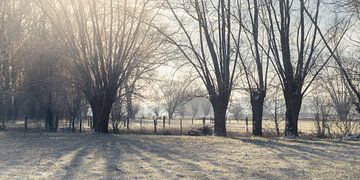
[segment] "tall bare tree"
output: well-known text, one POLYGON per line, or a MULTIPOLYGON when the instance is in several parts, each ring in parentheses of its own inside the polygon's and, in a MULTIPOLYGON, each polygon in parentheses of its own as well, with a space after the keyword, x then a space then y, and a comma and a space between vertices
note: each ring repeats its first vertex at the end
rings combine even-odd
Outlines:
MULTIPOLYGON (((265 36, 261 36, 261 30, 263 30, 261 20, 262 19, 261 15, 264 15, 264 10, 267 10, 262 6, 261 1, 255 0, 252 1, 248 0, 245 2, 241 1, 246 7, 247 11, 246 16, 238 21, 243 27, 247 42, 249 51, 250 49, 250 58, 246 58, 242 53, 241 58, 241 64, 244 70, 248 87, 248 91, 250 92, 250 97, 252 109, 253 135, 258 136, 262 136, 262 119, 263 115, 264 103, 265 98, 267 89, 267 78, 269 63, 269 58, 264 51, 268 51, 265 46, 267 40, 265 36)), ((241 6, 239 5, 239 13, 241 10, 241 6)))
POLYGON ((166 0, 165 3, 167 6, 170 14, 172 14, 179 28, 178 33, 163 33, 167 38, 170 43, 174 44, 183 55, 187 61, 196 71, 206 88, 209 96, 209 99, 214 109, 215 121, 214 134, 220 136, 226 135, 226 114, 232 89, 233 89, 234 81, 236 74, 235 68, 238 63, 239 58, 240 32, 241 26, 233 21, 234 7, 231 0, 186 0, 178 1, 166 0))
POLYGON ((93 127, 96 132, 108 132, 109 116, 115 99, 120 86, 124 84, 131 74, 144 60, 141 52, 151 52, 159 41, 150 41, 148 37, 153 33, 152 29, 144 23, 152 20, 154 15, 147 7, 151 0, 138 0, 134 1, 112 0, 108 1, 102 0, 77 0, 73 1, 57 0, 56 1, 40 0, 40 4, 43 10, 47 13, 50 20, 54 25, 63 37, 65 42, 68 47, 69 57, 76 67, 72 73, 86 97, 91 107, 93 114, 93 127))
MULTIPOLYGON (((306 93, 318 74, 332 57, 325 58, 321 58, 325 47, 322 42, 318 37, 318 32, 316 27, 320 24, 319 15, 321 0, 311 1, 300 0, 295 2, 288 0, 278 1, 266 0, 267 16, 265 23, 266 23, 271 51, 272 63, 281 82, 286 105, 286 113, 285 136, 298 136, 298 119, 303 98, 306 93)), ((336 42, 337 45, 341 42, 336 42)))
MULTIPOLYGON (((346 17, 346 25, 342 27, 340 23, 335 23, 333 35, 339 41, 337 43, 333 41, 329 41, 324 31, 317 23, 316 19, 314 19, 308 9, 305 9, 305 11, 311 21, 314 25, 318 33, 326 48, 329 52, 340 70, 346 81, 350 90, 354 93, 357 99, 355 103, 357 112, 360 112, 360 91, 357 85, 356 74, 358 72, 350 70, 353 68, 346 68, 345 62, 346 58, 341 58, 338 52, 338 47, 339 43, 343 40, 344 36, 354 25, 358 24, 359 14, 359 2, 356 0, 350 0, 345 3, 345 7, 354 7, 355 11, 348 13, 346 17), (355 24, 353 21, 352 23, 354 14, 358 17, 355 20, 355 24)), ((352 66, 356 68, 359 66, 359 63, 354 63, 356 64, 352 66)), ((358 60, 354 59, 353 58, 354 62, 359 62, 358 60)), ((339 21, 336 16, 335 22, 339 21)), ((344 4, 340 3, 342 7, 344 4)), ((356 41, 354 43, 360 43, 356 41)))
POLYGON ((160 89, 162 93, 162 97, 164 98, 165 104, 164 102, 165 109, 168 114, 169 119, 172 119, 174 114, 175 113, 183 107, 185 106, 185 104, 189 102, 194 96, 191 91, 189 87, 190 82, 184 81, 169 81, 162 85, 161 85, 160 89))
POLYGON ((21 0, 16 0, 12 1, 0 1, 0 94, 0 119, 3 120, 3 125, 9 119, 14 117, 16 109, 15 105, 17 98, 17 89, 20 85, 19 79, 21 79, 21 64, 17 56, 17 52, 21 47, 23 42, 26 37, 26 27, 27 23, 25 20, 26 13, 27 13, 30 2, 21 0))

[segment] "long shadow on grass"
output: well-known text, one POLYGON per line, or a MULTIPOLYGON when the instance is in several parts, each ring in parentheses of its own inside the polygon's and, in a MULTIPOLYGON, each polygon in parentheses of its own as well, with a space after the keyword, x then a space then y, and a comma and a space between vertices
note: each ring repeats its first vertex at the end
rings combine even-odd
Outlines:
MULTIPOLYGON (((2 142, 16 151, 16 157, 13 152, 12 159, 9 161, 4 159, 2 163, 5 168, 12 168, 21 164, 27 166, 36 166, 36 171, 41 172, 46 171, 56 177, 60 177, 66 179, 75 179, 79 174, 79 170, 83 170, 84 168, 88 168, 85 176, 97 175, 91 170, 94 169, 105 173, 101 173, 109 176, 104 179, 121 179, 122 174, 121 169, 116 166, 117 162, 120 162, 124 150, 121 145, 124 140, 123 138, 114 138, 110 135, 94 134, 54 133, 10 131, 12 132, 6 132, 7 138, 2 142), (96 161, 100 159, 105 161, 105 166, 100 168, 91 166, 96 161), (94 156, 90 160, 89 156, 94 156)), ((5 154, 3 157, 6 158, 5 154)))
POLYGON ((113 136, 104 134, 92 134, 85 137, 84 138, 81 145, 81 149, 77 151, 75 156, 73 158, 68 164, 71 166, 77 166, 72 170, 67 171, 65 178, 71 179, 75 178, 75 176, 78 172, 79 168, 88 168, 87 171, 90 176, 98 174, 93 174, 92 170, 96 170, 93 168, 100 168, 96 166, 95 161, 103 159, 105 162, 103 169, 95 169, 98 171, 103 171, 102 175, 104 175, 103 179, 123 179, 124 175, 122 171, 121 167, 117 166, 122 159, 121 159, 125 151, 122 145, 124 141, 122 138, 114 138, 113 136), (90 164, 90 167, 80 167, 86 160, 86 164, 90 164), (89 154, 95 156, 89 162, 89 159, 86 159, 89 154))
MULTIPOLYGON (((167 178, 175 176, 182 177, 181 174, 184 173, 188 175, 190 174, 190 178, 201 179, 213 178, 212 174, 217 174, 221 177, 224 172, 216 169, 226 169, 230 173, 234 174, 238 178, 242 177, 245 174, 249 174, 249 172, 245 172, 246 169, 241 167, 241 163, 237 162, 233 164, 238 163, 238 169, 233 167, 230 169, 231 165, 230 165, 225 162, 217 163, 216 152, 214 157, 205 156, 200 152, 204 152, 202 148, 194 146, 192 152, 188 152, 182 149, 182 145, 176 142, 172 142, 170 146, 161 142, 161 138, 150 138, 139 136, 136 138, 130 138, 127 135, 126 140, 127 141, 125 149, 130 152, 136 153, 144 161, 152 167, 156 169, 156 173, 160 173, 163 178, 167 178), (165 162, 155 162, 157 164, 153 164, 154 162, 147 162, 159 158, 170 162, 171 164, 167 166, 163 164, 165 162), (209 166, 203 166, 205 163, 211 166, 215 169, 212 173, 206 168, 209 166), (145 140, 146 141, 141 141, 140 139, 145 140), (170 165, 172 169, 170 169, 170 165), (236 170, 234 173, 234 169, 236 170)), ((276 179, 273 175, 265 172, 259 173, 255 171, 251 171, 253 172, 252 176, 255 178, 259 178, 276 179)), ((215 154, 210 152, 212 156, 215 154)))
POLYGON ((339 161, 353 163, 356 159, 360 159, 360 152, 359 154, 360 148, 357 146, 353 146, 351 147, 347 146, 343 146, 339 147, 336 143, 332 144, 329 144, 318 141, 308 141, 308 142, 301 140, 291 140, 287 141, 285 140, 267 139, 265 140, 261 139, 237 138, 246 143, 253 144, 260 147, 265 147, 279 152, 278 155, 282 158, 286 159, 290 156, 295 157, 302 157, 303 159, 318 158, 322 158, 326 159, 330 161, 339 161), (348 153, 353 152, 355 153, 348 153))

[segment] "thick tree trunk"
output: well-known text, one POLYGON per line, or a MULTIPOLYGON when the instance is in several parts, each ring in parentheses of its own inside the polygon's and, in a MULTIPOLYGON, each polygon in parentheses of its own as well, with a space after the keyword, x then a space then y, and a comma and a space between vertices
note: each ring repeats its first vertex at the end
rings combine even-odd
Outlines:
POLYGON ((103 98, 96 98, 90 103, 93 114, 93 129, 95 132, 104 133, 108 133, 109 119, 113 102, 113 100, 111 100, 111 97, 105 97, 105 101, 103 98))
POLYGON ((255 136, 262 136, 262 123, 263 111, 263 107, 265 96, 265 92, 263 91, 254 91, 252 92, 251 93, 251 98, 252 114, 253 118, 252 119, 253 125, 253 129, 252 134, 255 136))
POLYGON ((301 108, 302 101, 302 97, 301 93, 287 93, 285 92, 286 109, 285 130, 285 136, 290 137, 295 137, 299 136, 298 131, 298 121, 299 115, 301 108))
POLYGON ((228 98, 222 95, 215 97, 212 101, 211 100, 214 111, 214 116, 215 120, 214 127, 214 135, 217 136, 226 136, 226 113, 228 105, 228 98))

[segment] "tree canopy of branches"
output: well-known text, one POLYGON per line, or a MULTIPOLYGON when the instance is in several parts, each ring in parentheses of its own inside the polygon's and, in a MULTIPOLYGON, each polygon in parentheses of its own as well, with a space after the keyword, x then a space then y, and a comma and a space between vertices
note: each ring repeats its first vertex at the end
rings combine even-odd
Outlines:
POLYGON ((226 113, 236 74, 235 68, 238 63, 239 58, 240 32, 240 25, 233 22, 233 5, 232 1, 221 0, 217 1, 213 0, 202 0, 188 1, 190 0, 176 1, 166 0, 165 3, 168 9, 175 19, 175 22, 178 24, 179 30, 176 34, 163 32, 170 43, 174 44, 186 59, 189 64, 194 68, 201 79, 207 90, 209 98, 214 110, 215 120, 214 134, 221 136, 226 135, 226 113), (180 36, 181 39, 176 39, 180 36), (193 36, 195 33, 196 37, 193 36))
MULTIPOLYGON (((169 119, 173 118, 174 113, 184 110, 184 108, 185 104, 189 102, 195 96, 189 88, 189 82, 185 81, 171 81, 170 83, 168 82, 160 87, 165 103, 164 102, 165 109, 168 114, 169 119)), ((154 111, 156 114, 155 110, 154 108, 154 111)))
POLYGON ((77 0, 73 1, 57 0, 55 1, 41 0, 40 4, 42 8, 47 14, 50 20, 62 36, 68 48, 68 55, 76 67, 72 73, 73 77, 77 80, 79 87, 85 95, 91 107, 93 115, 93 127, 96 132, 108 132, 109 115, 119 87, 123 85, 137 67, 154 51, 162 40, 149 38, 155 33, 143 22, 151 21, 153 16, 151 12, 147 7, 149 0, 126 1, 120 0, 112 0, 108 1, 100 0, 77 0))
POLYGON ((266 0, 267 15, 268 17, 266 23, 272 58, 272 62, 277 73, 281 83, 286 104, 286 115, 285 136, 298 136, 298 119, 304 94, 305 94, 316 77, 330 59, 331 56, 327 58, 323 58, 322 54, 325 47, 322 42, 318 37, 318 32, 316 27, 319 25, 319 12, 321 1, 313 1, 309 2, 302 0, 295 2, 288 0, 278 1, 266 0), (294 13, 296 12, 298 16, 294 13))
POLYGON ((23 42, 26 36, 25 29, 26 22, 24 21, 27 9, 29 3, 25 1, 1 1, 0 4, 0 94, 0 119, 4 120, 4 122, 11 118, 15 118, 15 105, 14 99, 17 99, 16 94, 16 90, 20 85, 19 78, 21 74, 21 64, 18 57, 17 58, 17 53, 23 42))
POLYGON ((247 13, 246 13, 248 20, 245 18, 239 20, 239 23, 242 25, 247 42, 247 46, 250 51, 250 58, 247 58, 245 57, 245 53, 241 55, 241 64, 244 70, 248 87, 248 91, 250 92, 250 96, 252 109, 253 131, 252 130, 253 135, 258 136, 262 136, 262 121, 264 102, 266 94, 267 86, 267 78, 269 63, 269 59, 264 51, 270 51, 265 49, 265 45, 266 37, 261 37, 258 32, 262 30, 262 28, 261 17, 264 13, 266 9, 261 6, 261 1, 256 0, 251 1, 241 2, 246 5, 247 13), (251 59, 248 62, 247 59, 251 59), (255 65, 255 68, 251 67, 255 65))

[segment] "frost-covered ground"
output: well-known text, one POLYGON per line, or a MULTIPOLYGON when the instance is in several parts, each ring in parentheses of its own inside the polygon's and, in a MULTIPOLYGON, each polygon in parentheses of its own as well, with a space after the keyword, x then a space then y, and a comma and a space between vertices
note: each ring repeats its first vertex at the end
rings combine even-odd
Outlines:
POLYGON ((177 136, 131 135, 122 134, 118 135, 77 134, 71 133, 40 133, 16 131, 12 132, 0 132, 0 179, 7 179, 360 179, 360 142, 340 142, 324 140, 282 139, 284 138, 273 139, 245 137, 241 138, 199 137, 177 136))

